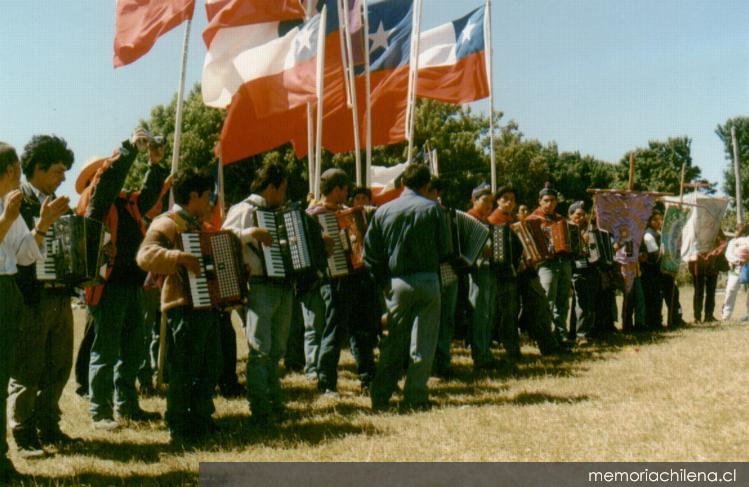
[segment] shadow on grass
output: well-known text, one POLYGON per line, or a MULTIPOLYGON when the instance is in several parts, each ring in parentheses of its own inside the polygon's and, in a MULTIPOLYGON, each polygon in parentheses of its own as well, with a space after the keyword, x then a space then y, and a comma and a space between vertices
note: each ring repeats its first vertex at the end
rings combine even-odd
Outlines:
POLYGON ((90 456, 100 459, 112 460, 122 462, 126 462, 134 460, 149 464, 158 463, 160 459, 159 455, 164 452, 165 445, 162 443, 137 443, 125 441, 109 441, 98 439, 91 440, 83 440, 75 445, 65 448, 61 448, 57 451, 62 454, 72 454, 90 456))
MULTIPOLYGON (((348 420, 332 418, 323 414, 325 410, 318 410, 313 418, 305 417, 301 415, 299 419, 291 418, 277 425, 265 427, 253 425, 250 417, 244 415, 224 416, 217 419, 216 423, 221 430, 197 449, 207 451, 222 451, 228 448, 238 448, 249 444, 277 448, 297 448, 301 445, 308 446, 314 446, 335 439, 353 435, 362 435, 371 436, 381 434, 381 430, 368 422, 361 424, 352 424, 348 420)), ((355 408, 361 411, 369 408, 355 408)), ((340 410, 341 405, 335 407, 340 410)))
POLYGON ((121 476, 103 474, 91 472, 85 472, 73 477, 49 477, 24 475, 9 485, 21 487, 74 486, 72 487, 126 486, 135 485, 149 487, 154 487, 167 485, 198 486, 198 473, 187 471, 174 471, 167 473, 153 476, 145 475, 121 476))

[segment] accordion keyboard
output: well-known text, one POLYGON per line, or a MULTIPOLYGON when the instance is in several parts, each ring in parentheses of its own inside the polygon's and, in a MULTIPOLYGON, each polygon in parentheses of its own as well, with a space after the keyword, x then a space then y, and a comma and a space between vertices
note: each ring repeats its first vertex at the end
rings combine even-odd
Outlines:
POLYGON ((332 277, 344 276, 349 274, 348 263, 342 239, 345 238, 340 232, 336 214, 334 213, 318 214, 318 219, 324 232, 330 235, 333 239, 333 251, 332 255, 328 257, 328 266, 332 277))
POLYGON ((271 246, 262 246, 267 277, 277 277, 282 278, 286 276, 281 245, 275 222, 275 213, 268 211, 263 211, 259 210, 256 212, 259 227, 267 230, 272 238, 272 242, 271 246))
POLYGON ((284 224, 287 236, 291 261, 292 269, 304 269, 312 266, 312 262, 309 250, 304 239, 304 223, 301 219, 305 217, 301 211, 291 211, 283 213, 284 224))
POLYGON ((216 271, 219 293, 222 298, 241 295, 240 281, 232 276, 239 276, 241 271, 237 268, 232 246, 231 240, 221 235, 211 235, 211 244, 213 255, 213 266, 216 271))
POLYGON ((207 308, 211 307, 211 300, 208 287, 206 272, 213 269, 207 269, 202 254, 199 234, 195 233, 182 233, 181 238, 184 251, 198 258, 200 262, 201 272, 201 276, 196 276, 191 273, 189 275, 189 283, 192 303, 194 308, 207 308))
POLYGON ((41 281, 53 281, 57 279, 55 262, 56 260, 56 240, 54 237, 52 228, 50 228, 45 238, 46 255, 44 259, 36 262, 35 266, 37 279, 41 281))

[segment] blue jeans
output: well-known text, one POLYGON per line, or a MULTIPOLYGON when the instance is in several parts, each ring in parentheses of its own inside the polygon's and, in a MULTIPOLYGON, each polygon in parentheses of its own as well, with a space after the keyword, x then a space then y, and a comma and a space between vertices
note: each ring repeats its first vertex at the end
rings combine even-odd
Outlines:
POLYGON ((457 306, 458 290, 458 279, 451 284, 441 289, 441 299, 440 322, 439 332, 436 353, 434 363, 437 372, 443 372, 451 366, 451 346, 454 335, 456 306, 457 306))
POLYGON ((221 370, 220 329, 219 314, 218 310, 192 310, 181 306, 167 310, 168 329, 172 337, 171 346, 168 352, 170 372, 170 381, 168 389, 166 419, 171 432, 187 436, 191 431, 202 435, 208 432, 214 407, 212 398, 221 370))
POLYGON ((325 322, 325 304, 321 295, 319 287, 305 293, 302 297, 301 301, 304 324, 304 345, 305 363, 304 372, 309 378, 317 378, 318 365, 320 346, 320 341, 325 322))
POLYGON ((567 335, 567 320, 569 311, 570 295, 572 284, 572 268, 570 260, 563 258, 558 258, 545 261, 539 266, 538 273, 541 285, 545 292, 553 318, 554 332, 559 341, 567 335))
POLYGON ((584 338, 592 332, 594 328, 596 320, 596 309, 597 303, 601 289, 601 284, 598 270, 592 267, 578 271, 573 275, 574 297, 575 328, 571 326, 569 336, 574 339, 576 337, 584 338))
POLYGON ((291 319, 294 295, 291 286, 284 284, 259 281, 251 281, 247 307, 245 332, 248 340, 249 348, 247 367, 247 390, 252 415, 264 416, 283 407, 279 369, 279 362, 285 351, 291 319))
POLYGON ((473 308, 471 342, 471 350, 474 366, 480 366, 491 362, 493 358, 491 351, 492 333, 495 324, 497 289, 497 281, 496 272, 487 266, 481 266, 470 274, 469 299, 473 308))
POLYGON ((135 384, 136 375, 142 362, 145 351, 143 344, 143 323, 142 288, 139 286, 110 283, 105 286, 99 305, 89 305, 94 327, 94 338, 92 343, 89 372, 90 411, 94 420, 109 419, 113 418, 113 406, 122 414, 130 414, 139 408, 135 384))
POLYGON ((439 279, 436 273, 418 273, 390 279, 391 288, 387 294, 388 321, 386 338, 382 342, 380 360, 372 386, 372 405, 376 408, 385 406, 389 400, 402 373, 405 356, 409 357, 404 390, 404 405, 409 406, 419 406, 428 402, 428 389, 427 385, 435 352, 439 328, 441 297, 439 279))

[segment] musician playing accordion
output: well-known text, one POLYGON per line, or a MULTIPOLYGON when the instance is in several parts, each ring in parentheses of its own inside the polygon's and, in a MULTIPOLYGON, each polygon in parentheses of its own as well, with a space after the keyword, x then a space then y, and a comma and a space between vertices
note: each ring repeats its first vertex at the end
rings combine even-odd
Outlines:
POLYGON ((168 358, 169 370, 169 387, 167 397, 166 421, 170 431, 172 444, 178 445, 201 440, 215 429, 211 417, 214 410, 212 397, 221 367, 219 328, 219 312, 216 308, 198 309, 193 306, 188 286, 189 275, 201 275, 200 261, 195 255, 179 249, 178 240, 184 232, 210 231, 206 222, 212 215, 214 179, 210 174, 192 169, 185 169, 176 173, 173 179, 174 206, 166 213, 156 218, 151 224, 137 254, 137 263, 144 271, 165 276, 161 292, 161 312, 167 314, 168 332, 171 339, 168 358))
POLYGON ((284 355, 291 321, 294 296, 292 284, 288 279, 270 279, 263 255, 263 249, 273 244, 273 239, 268 229, 259 227, 256 213, 260 210, 275 210, 285 203, 288 184, 288 174, 282 163, 266 163, 257 171, 251 187, 253 194, 229 209, 223 228, 234 232, 242 243, 243 260, 250 268, 250 288, 245 323, 249 349, 247 368, 247 385, 252 421, 259 426, 267 426, 282 419, 284 411, 279 370, 279 360, 284 355))
POLYGON ((18 190, 21 174, 21 166, 14 148, 7 144, 0 142, 0 297, 0 377, 0 483, 7 484, 17 477, 17 473, 7 455, 8 447, 6 436, 6 402, 8 391, 8 383, 13 357, 19 344, 17 338, 24 315, 23 299, 15 279, 18 264, 29 265, 44 259, 45 244, 44 238, 49 228, 68 208, 68 199, 63 197, 51 201, 44 199, 40 209, 40 218, 32 232, 20 216, 23 194, 18 190))

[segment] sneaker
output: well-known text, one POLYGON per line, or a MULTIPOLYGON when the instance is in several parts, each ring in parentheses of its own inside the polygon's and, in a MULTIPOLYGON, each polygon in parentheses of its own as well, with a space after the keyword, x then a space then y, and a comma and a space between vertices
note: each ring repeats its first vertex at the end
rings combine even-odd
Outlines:
POLYGON ((141 422, 157 421, 162 418, 161 414, 157 412, 146 411, 138 408, 133 411, 124 413, 118 412, 118 417, 124 420, 133 421, 143 421, 141 422))
POLYGON ((19 456, 26 459, 35 458, 39 458, 47 455, 40 442, 35 429, 13 430, 13 436, 16 442, 18 452, 19 456))
POLYGON ((116 430, 120 428, 120 424, 112 418, 102 418, 104 419, 94 420, 93 423, 93 428, 97 430, 106 431, 112 431, 116 430))

